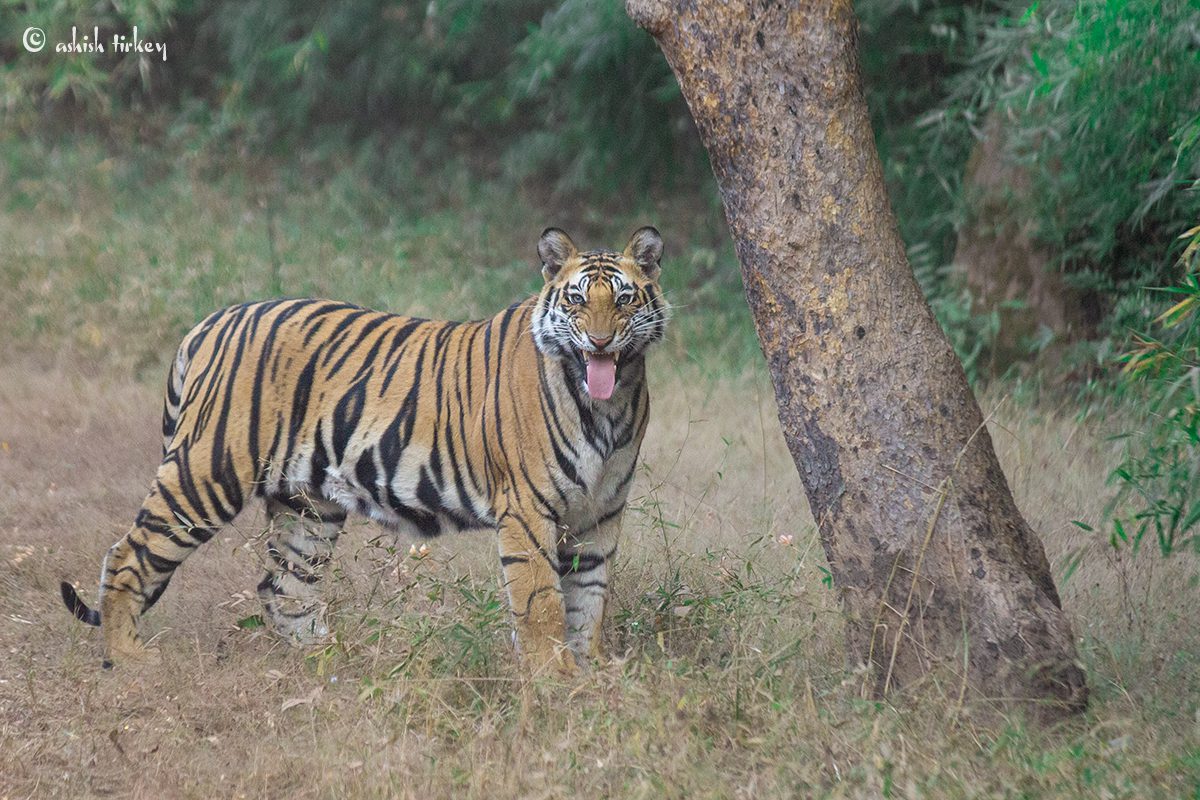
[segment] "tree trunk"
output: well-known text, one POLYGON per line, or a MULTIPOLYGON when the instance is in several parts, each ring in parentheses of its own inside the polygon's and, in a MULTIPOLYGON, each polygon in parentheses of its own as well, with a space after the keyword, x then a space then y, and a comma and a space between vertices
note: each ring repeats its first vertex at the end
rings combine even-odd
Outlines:
POLYGON ((630 16, 656 38, 678 80, 714 166, 761 345, 769 363, 785 438, 801 476, 847 618, 849 658, 868 667, 866 690, 877 697, 892 687, 912 685, 932 671, 955 677, 951 697, 1033 702, 1044 717, 1061 716, 1086 705, 1087 687, 1042 545, 1016 507, 963 370, 918 288, 889 206, 862 90, 856 50, 857 22, 849 0, 799 0, 745 3, 714 0, 626 0, 630 16))
POLYGON ((1059 363, 1066 344, 1092 336, 1100 317, 1097 299, 1093 294, 1071 286, 1051 264, 1051 250, 1036 241, 1032 182, 1027 170, 1008 155, 1005 145, 1006 132, 1003 114, 992 109, 984 124, 982 137, 974 146, 964 174, 963 193, 969 216, 960 229, 953 261, 955 272, 962 277, 974 300, 975 312, 997 315, 999 326, 995 340, 989 346, 987 372, 996 376, 1030 355, 1029 342, 1052 332, 1054 341, 1038 355, 1043 366, 1059 363))

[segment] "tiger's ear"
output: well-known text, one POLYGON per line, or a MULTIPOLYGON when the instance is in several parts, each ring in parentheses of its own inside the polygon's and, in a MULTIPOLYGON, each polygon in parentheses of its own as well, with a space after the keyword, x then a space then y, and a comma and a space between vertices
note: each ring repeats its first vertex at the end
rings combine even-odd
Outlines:
POLYGON ((625 248, 624 255, 633 259, 648 278, 653 279, 657 278, 661 270, 660 263, 663 251, 663 245, 661 237, 657 229, 651 226, 646 226, 635 232, 625 248))
POLYGON ((542 273, 545 280, 549 281, 557 274, 568 260, 578 254, 576 246, 567 234, 558 228, 551 227, 544 230, 538 242, 538 254, 542 263, 542 273))

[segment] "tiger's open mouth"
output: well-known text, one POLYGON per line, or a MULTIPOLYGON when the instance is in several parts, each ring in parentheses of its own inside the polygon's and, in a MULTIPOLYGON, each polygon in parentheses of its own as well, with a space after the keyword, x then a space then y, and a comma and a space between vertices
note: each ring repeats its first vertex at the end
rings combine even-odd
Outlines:
POLYGON ((608 400, 614 391, 616 366, 619 352, 610 352, 600 353, 581 350, 586 368, 586 388, 591 397, 598 400, 608 400))

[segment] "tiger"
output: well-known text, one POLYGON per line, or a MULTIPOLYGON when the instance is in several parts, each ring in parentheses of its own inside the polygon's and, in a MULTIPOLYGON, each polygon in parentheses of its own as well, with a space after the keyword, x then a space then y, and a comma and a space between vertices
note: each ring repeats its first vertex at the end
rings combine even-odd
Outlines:
POLYGON ((97 610, 88 606, 70 582, 61 582, 62 600, 76 618, 103 631, 103 666, 161 660, 160 652, 139 637, 139 620, 161 597, 177 567, 256 497, 266 502, 266 573, 257 587, 265 622, 280 636, 301 646, 328 640, 329 629, 320 586, 349 514, 364 516, 394 531, 428 538, 450 530, 489 528, 497 532, 500 572, 520 660, 532 668, 568 674, 602 655, 602 625, 610 594, 608 577, 649 416, 646 352, 664 337, 670 309, 659 283, 663 245, 659 231, 649 226, 636 230, 623 250, 579 250, 565 231, 548 227, 537 243, 543 283, 538 293, 485 320, 462 322, 406 317, 325 299, 279 299, 243 303, 214 312, 185 335, 170 366, 162 415, 163 455, 156 477, 128 532, 108 549, 102 564, 97 610))

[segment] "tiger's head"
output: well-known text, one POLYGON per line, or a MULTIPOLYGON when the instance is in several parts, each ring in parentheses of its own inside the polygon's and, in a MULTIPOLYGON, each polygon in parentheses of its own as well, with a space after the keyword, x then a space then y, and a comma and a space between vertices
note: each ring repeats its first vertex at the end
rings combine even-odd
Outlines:
POLYGON ((573 366, 569 372, 581 375, 586 392, 593 400, 607 400, 612 396, 621 363, 641 355, 649 346, 663 338, 669 310, 658 283, 663 245, 657 229, 645 226, 634 233, 622 253, 603 249, 580 252, 567 234, 556 228, 547 228, 537 244, 545 284, 537 299, 532 326, 534 341, 541 352, 573 366))

